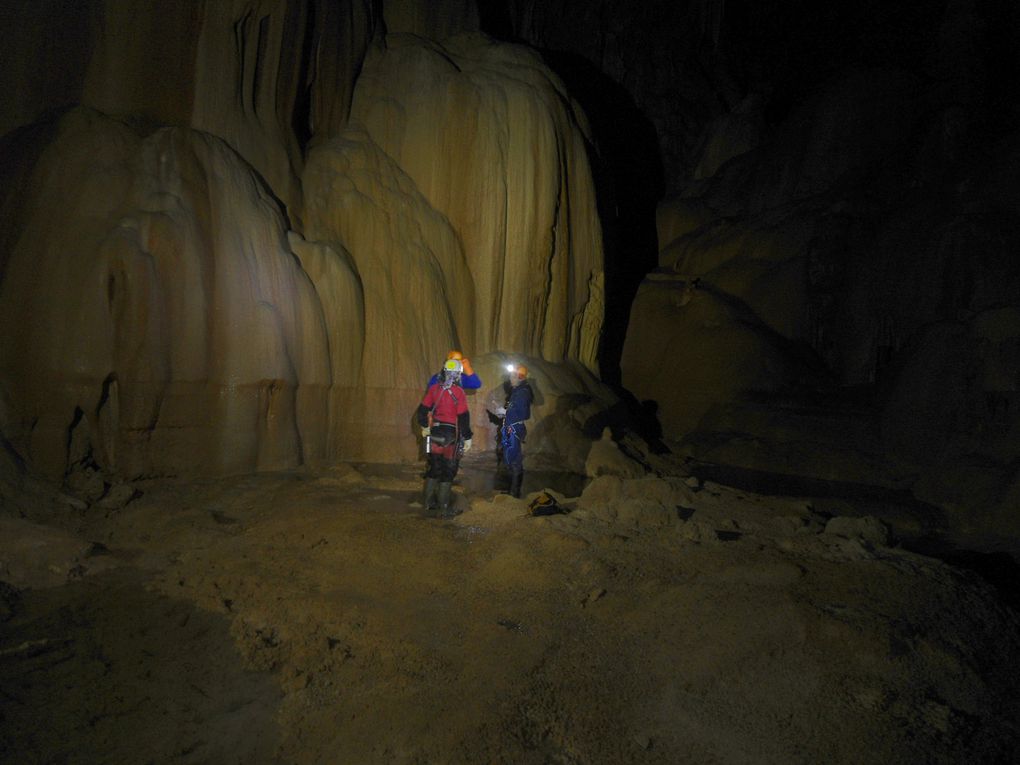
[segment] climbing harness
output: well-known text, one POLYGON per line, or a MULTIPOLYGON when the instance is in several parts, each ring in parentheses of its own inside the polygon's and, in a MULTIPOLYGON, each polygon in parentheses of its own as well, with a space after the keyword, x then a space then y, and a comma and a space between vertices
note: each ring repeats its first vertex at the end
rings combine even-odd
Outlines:
POLYGON ((518 421, 510 424, 504 423, 501 429, 501 442, 504 460, 508 466, 512 466, 517 458, 521 451, 521 439, 517 431, 517 426, 523 425, 523 421, 518 421))
POLYGON ((457 423, 449 423, 434 421, 433 416, 443 394, 448 394, 454 402, 454 410, 459 404, 459 400, 450 388, 451 383, 444 382, 442 390, 429 412, 428 418, 429 426, 429 435, 426 441, 426 453, 431 453, 431 446, 433 442, 440 447, 446 447, 459 440, 459 429, 457 423))

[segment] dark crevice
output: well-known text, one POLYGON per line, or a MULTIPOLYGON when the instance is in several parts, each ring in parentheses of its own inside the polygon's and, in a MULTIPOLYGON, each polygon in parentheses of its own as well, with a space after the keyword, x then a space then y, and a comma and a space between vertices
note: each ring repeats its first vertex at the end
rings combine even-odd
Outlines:
POLYGON ((316 2, 310 2, 307 12, 308 20, 305 26, 305 33, 301 48, 297 80, 298 88, 291 117, 291 127, 298 142, 301 154, 305 156, 308 145, 312 137, 311 120, 313 71, 316 49, 315 40, 319 32, 315 22, 319 19, 316 2))
POLYGON ((591 128, 593 145, 589 147, 589 156, 602 231, 605 279, 605 321, 597 357, 602 378, 611 384, 619 384, 621 378, 620 363, 632 303, 643 277, 658 264, 658 246, 655 222, 656 207, 664 192, 663 170, 655 127, 637 106, 627 90, 582 56, 562 51, 543 50, 542 55, 547 64, 561 79, 584 111, 591 128))
POLYGON ((72 418, 72 420, 67 429, 65 448, 65 453, 66 457, 65 462, 69 464, 70 462, 72 444, 75 430, 82 420, 84 416, 84 412, 81 408, 76 406, 72 418))
POLYGON ((111 387, 117 382, 117 377, 116 373, 110 373, 104 380, 102 385, 101 396, 96 408, 96 413, 101 412, 108 401, 110 396, 111 387))
POLYGON ((261 107, 260 98, 262 71, 265 64, 264 59, 266 55, 266 51, 269 34, 269 17, 265 16, 259 20, 256 47, 256 56, 253 69, 253 74, 251 86, 251 97, 253 112, 258 115, 261 107))

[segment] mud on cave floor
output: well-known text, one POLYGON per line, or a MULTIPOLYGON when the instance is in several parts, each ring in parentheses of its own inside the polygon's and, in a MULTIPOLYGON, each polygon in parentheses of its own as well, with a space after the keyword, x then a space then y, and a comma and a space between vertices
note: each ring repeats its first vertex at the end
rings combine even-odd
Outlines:
POLYGON ((0 760, 21 763, 914 763, 1013 762, 1018 754, 1020 628, 1016 617, 979 578, 926 556, 823 533, 824 521, 797 497, 766 497, 708 482, 681 490, 684 513, 567 502, 570 514, 538 518, 525 515, 525 504, 484 487, 487 455, 471 460, 457 497, 464 512, 451 520, 425 519, 419 503, 421 465, 349 466, 206 481, 140 482, 141 496, 119 510, 66 514, 63 526, 103 553, 104 572, 91 573, 94 557, 77 562, 73 581, 57 588, 6 590, 0 621, 0 760))

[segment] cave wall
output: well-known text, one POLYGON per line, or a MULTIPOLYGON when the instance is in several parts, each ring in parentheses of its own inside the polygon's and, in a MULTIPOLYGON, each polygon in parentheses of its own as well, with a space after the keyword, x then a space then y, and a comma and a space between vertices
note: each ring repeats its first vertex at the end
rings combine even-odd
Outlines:
POLYGON ((219 138, 179 128, 162 128, 145 137, 95 111, 78 108, 68 112, 36 166, 20 228, 0 290, 0 341, 8 416, 26 424, 7 431, 15 447, 48 475, 89 457, 113 471, 136 475, 201 469, 213 473, 296 465, 305 453, 322 456, 323 425, 314 411, 331 381, 323 307, 308 276, 291 253, 281 210, 245 162, 219 138))
POLYGON ((409 36, 390 35, 386 50, 369 57, 360 78, 351 117, 368 131, 375 143, 407 172, 435 210, 442 214, 458 233, 477 294, 475 312, 457 317, 468 347, 517 349, 531 356, 577 358, 594 369, 598 334, 590 322, 600 323, 599 288, 575 275, 597 277, 603 259, 593 182, 587 164, 585 115, 532 49, 497 43, 480 35, 449 38, 442 46, 409 36))
POLYGON ((912 4, 808 3, 761 4, 747 1, 629 4, 620 0, 555 3, 518 0, 481 4, 483 21, 537 47, 569 83, 591 117, 612 292, 607 291, 607 336, 621 324, 620 381, 658 414, 668 439, 709 459, 879 483, 914 476, 917 496, 976 512, 982 507, 1006 507, 1017 497, 1020 371, 1016 330, 1018 251, 1016 159, 1019 114, 1010 87, 1019 72, 1020 13, 1014 2, 935 0, 912 4), (871 466, 885 462, 897 479, 868 467, 841 472, 849 463, 871 466), (658 205, 654 221, 644 216, 645 203, 642 198, 658 205), (723 450, 712 445, 739 440, 748 448, 723 450), (867 460, 841 460, 851 452, 870 454, 867 460))
POLYGON ((274 469, 337 459, 414 459, 418 453, 411 417, 425 382, 451 346, 476 355, 502 350, 552 362, 578 362, 593 375, 602 319, 602 248, 588 157, 586 120, 557 77, 523 46, 501 44, 478 32, 474 4, 273 0, 167 5, 95 0, 68 8, 50 3, 8 10, 3 34, 19 60, 1 76, 13 95, 2 107, 0 265, 0 425, 6 442, 29 467, 55 477, 86 464, 126 476, 274 469), (47 58, 46 34, 66 43, 78 77, 47 58))
MULTIPOLYGON (((991 427, 977 402, 983 398, 1015 398, 1017 372, 988 374, 976 370, 992 367, 1020 371, 1020 358, 1011 357, 1010 308, 1017 305, 1017 184, 1011 180, 1018 142, 1015 115, 976 54, 993 18, 949 4, 937 9, 938 34, 924 40, 926 53, 915 68, 848 67, 822 82, 773 129, 767 142, 726 162, 707 180, 691 184, 684 194, 664 202, 659 212, 661 278, 643 288, 698 286, 726 294, 781 337, 813 353, 839 387, 873 386, 885 416, 886 445, 901 453, 910 441, 912 456, 933 452, 905 424, 925 422, 940 439, 972 440, 974 429, 991 427), (942 374, 938 363, 913 358, 925 334, 947 323, 959 327, 980 351, 956 355, 954 375, 942 374), (946 412, 947 393, 939 379, 970 378, 969 414, 962 419, 946 412), (987 325, 995 324, 1002 341, 980 341, 987 325)), ((686 410, 684 399, 667 395, 668 375, 650 384, 647 372, 635 366, 624 382, 647 395, 659 394, 675 409, 686 410)), ((661 341, 661 325, 654 331, 634 325, 623 367, 661 341)), ((1012 432, 1017 420, 1001 405, 996 428, 1012 432)), ((677 316, 673 320, 698 326, 698 319, 677 316)), ((790 382, 777 375, 774 386, 790 382)))
POLYGON ((134 471, 176 470, 181 458, 217 471, 349 457, 414 456, 409 416, 420 385, 449 346, 477 354, 514 352, 603 372, 655 406, 670 438, 734 421, 731 407, 866 389, 878 447, 914 459, 976 454, 1009 473, 1017 439, 1017 114, 1004 86, 1016 72, 1017 11, 1007 3, 930 1, 907 8, 867 9, 841 2, 813 22, 802 3, 769 10, 747 2, 623 3, 269 1, 143 7, 113 0, 3 8, 11 64, 2 70, 0 169, 0 309, 3 313, 0 404, 5 436, 29 460, 55 471, 87 456, 134 471), (218 327, 225 315, 232 323, 214 352, 196 350, 181 327, 218 327), (34 283, 66 274, 93 288, 91 297, 34 283), (149 262, 148 271, 132 266, 103 284, 104 263, 149 262), (130 258, 108 254, 143 228, 130 258), (262 348, 235 371, 236 344, 262 348), (157 267, 170 249, 189 269, 157 267), (207 391, 190 412, 183 386, 207 391), (226 307, 218 302, 224 273, 233 291, 226 307), (188 442, 189 427, 213 433, 188 442))
POLYGON ((301 193, 297 181, 302 162, 302 143, 312 134, 331 135, 346 123, 356 77, 370 41, 382 24, 369 0, 337 0, 326 4, 304 0, 228 0, 224 2, 141 3, 124 0, 82 0, 4 5, 4 41, 12 65, 0 71, 0 85, 9 96, 0 107, 0 135, 77 104, 126 120, 144 130, 166 125, 188 127, 220 136, 258 171, 292 216, 300 216, 301 193))
MULTIPOLYGON (((1016 11, 999 4, 931 3, 894 27, 901 47, 873 36, 857 56, 800 92, 756 146, 734 155, 707 178, 692 178, 683 191, 659 205, 659 267, 641 286, 634 305, 622 362, 624 383, 641 398, 655 399, 674 436, 696 433, 695 440, 741 438, 751 447, 726 451, 724 458, 768 469, 807 470, 810 459, 766 455, 859 451, 884 459, 888 469, 850 469, 839 477, 867 482, 910 485, 915 495, 974 519, 984 514, 999 530, 1013 527, 1020 452, 1020 335, 1015 324, 1020 282, 1020 185, 1014 172, 1020 137, 1016 108, 1003 84, 1016 69, 1016 54, 1001 51, 1003 30, 1016 30, 1016 11), (669 357, 661 367, 648 360, 658 354, 669 357)), ((840 475, 840 455, 818 474, 840 475)))

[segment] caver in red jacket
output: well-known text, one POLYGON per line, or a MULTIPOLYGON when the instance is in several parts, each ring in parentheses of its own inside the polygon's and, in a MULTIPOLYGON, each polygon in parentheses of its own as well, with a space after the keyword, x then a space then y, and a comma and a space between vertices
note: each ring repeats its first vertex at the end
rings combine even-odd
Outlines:
POLYGON ((428 475, 443 480, 451 480, 456 472, 461 442, 472 438, 466 394, 459 385, 437 382, 429 387, 417 411, 417 419, 420 426, 430 430, 430 463, 428 475), (434 457, 441 457, 452 465, 437 465, 434 457))

